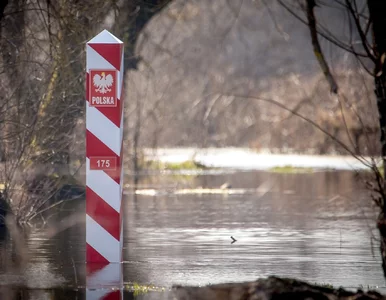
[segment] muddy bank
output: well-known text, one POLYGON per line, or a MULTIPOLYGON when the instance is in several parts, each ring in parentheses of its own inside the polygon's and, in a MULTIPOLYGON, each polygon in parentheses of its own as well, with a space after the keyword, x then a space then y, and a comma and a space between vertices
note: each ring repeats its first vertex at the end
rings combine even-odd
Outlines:
POLYGON ((305 282, 292 279, 274 277, 270 277, 266 279, 260 279, 253 282, 237 283, 219 284, 202 287, 194 287, 174 286, 174 293, 175 299, 182 300, 191 300, 195 299, 206 300, 257 300, 300 299, 336 300, 339 299, 361 300, 370 299, 386 299, 386 297, 375 291, 371 291, 365 292, 361 290, 354 292, 348 291, 341 288, 337 289, 322 286, 312 285, 305 282))

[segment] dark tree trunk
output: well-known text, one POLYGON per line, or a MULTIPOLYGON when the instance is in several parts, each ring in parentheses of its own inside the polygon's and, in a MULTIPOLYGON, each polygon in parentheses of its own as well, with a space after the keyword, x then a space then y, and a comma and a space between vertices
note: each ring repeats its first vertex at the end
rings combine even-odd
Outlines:
MULTIPOLYGON (((386 165, 386 69, 385 65, 386 55, 386 1, 372 0, 367 0, 370 17, 372 21, 373 45, 374 55, 376 59, 376 65, 374 70, 375 86, 375 93, 377 98, 377 102, 379 115, 379 120, 381 135, 380 139, 381 143, 381 152, 384 169, 383 180, 385 180, 386 165)), ((380 212, 377 223, 380 234, 380 246, 382 258, 382 265, 385 278, 386 276, 386 206, 385 199, 381 199, 380 204, 381 202, 380 212)), ((385 181, 383 183, 383 189, 385 192, 386 186, 385 181)))
POLYGON ((150 20, 166 6, 166 5, 173 0, 148 0, 142 1, 125 1, 121 10, 118 22, 116 22, 115 26, 118 37, 127 37, 124 39, 125 45, 125 70, 136 69, 141 57, 136 56, 135 50, 138 38, 141 33, 150 20))
POLYGON ((0 22, 4 16, 4 12, 6 7, 8 4, 8 0, 2 0, 0 3, 0 22))
MULTIPOLYGON (((124 59, 125 65, 125 71, 133 69, 137 69, 137 66, 141 59, 136 52, 136 47, 140 48, 138 44, 138 39, 148 22, 166 6, 166 5, 173 0, 149 0, 145 1, 126 1, 121 9, 124 13, 120 15, 118 20, 115 25, 115 31, 119 37, 124 37, 125 49, 124 59)), ((131 135, 131 150, 132 148, 131 160, 133 176, 133 183, 134 187, 137 187, 139 181, 140 161, 139 163, 140 156, 139 149, 142 120, 141 99, 136 99, 136 114, 135 127, 134 131, 131 135)))

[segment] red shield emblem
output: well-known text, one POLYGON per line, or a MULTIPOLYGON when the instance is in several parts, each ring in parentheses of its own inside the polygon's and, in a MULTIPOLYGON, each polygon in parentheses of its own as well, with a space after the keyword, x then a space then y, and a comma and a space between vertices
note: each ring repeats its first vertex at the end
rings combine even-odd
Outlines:
POLYGON ((117 70, 90 70, 89 85, 89 92, 90 90, 89 98, 89 102, 90 106, 99 107, 113 107, 117 106, 117 70))

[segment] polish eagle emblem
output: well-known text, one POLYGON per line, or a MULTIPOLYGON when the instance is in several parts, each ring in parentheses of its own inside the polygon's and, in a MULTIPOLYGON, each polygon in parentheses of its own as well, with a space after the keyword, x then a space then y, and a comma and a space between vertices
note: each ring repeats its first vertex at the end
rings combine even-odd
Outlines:
POLYGON ((96 73, 93 77, 93 83, 96 88, 95 91, 99 92, 103 94, 104 94, 111 91, 111 88, 109 87, 112 87, 114 80, 112 75, 110 74, 109 74, 106 76, 105 72, 102 72, 101 75, 97 74, 96 73))

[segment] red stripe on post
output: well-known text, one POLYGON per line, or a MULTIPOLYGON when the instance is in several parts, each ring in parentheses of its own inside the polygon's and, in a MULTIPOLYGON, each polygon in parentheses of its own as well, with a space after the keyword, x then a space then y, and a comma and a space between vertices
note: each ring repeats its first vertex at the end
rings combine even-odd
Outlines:
POLYGON ((88 187, 86 187, 86 195, 87 199, 86 208, 86 213, 118 241, 120 240, 120 214, 114 209, 106 202, 93 191, 88 187))
POLYGON ((121 291, 117 290, 117 291, 110 292, 110 293, 104 296, 103 296, 101 300, 117 300, 121 299, 121 291))
POLYGON ((118 157, 119 162, 117 164, 117 168, 114 170, 104 170, 104 172, 108 175, 115 181, 119 184, 120 184, 121 170, 122 166, 120 165, 120 161, 118 157))
POLYGON ((122 44, 96 43, 98 44, 91 43, 87 44, 91 47, 99 54, 105 59, 115 68, 120 71, 122 54, 122 44))
MULTIPOLYGON (((117 106, 115 107, 94 107, 99 111, 108 119, 114 124, 118 127, 120 127, 121 119, 121 112, 122 110, 121 103, 120 99, 117 99, 117 106), (119 114, 118 112, 119 109, 119 114)), ((86 94, 86 101, 89 102, 89 95, 87 90, 86 94)), ((87 80, 89 80, 89 76, 87 73, 87 80)), ((87 83, 87 88, 88 89, 88 85, 87 83)))
POLYGON ((94 262, 107 264, 110 262, 104 257, 92 247, 90 245, 86 243, 86 261, 89 262, 94 262))
POLYGON ((86 134, 86 157, 89 158, 95 156, 116 157, 117 161, 117 166, 118 166, 116 170, 107 171, 103 171, 107 174, 114 180, 119 184, 120 184, 121 161, 119 156, 117 155, 108 147, 89 131, 87 129, 86 134))
POLYGON ((121 119, 121 112, 120 114, 121 108, 121 102, 118 98, 117 101, 117 106, 115 107, 97 107, 98 110, 104 115, 113 123, 118 127, 120 127, 121 119))

